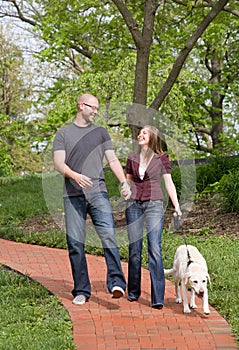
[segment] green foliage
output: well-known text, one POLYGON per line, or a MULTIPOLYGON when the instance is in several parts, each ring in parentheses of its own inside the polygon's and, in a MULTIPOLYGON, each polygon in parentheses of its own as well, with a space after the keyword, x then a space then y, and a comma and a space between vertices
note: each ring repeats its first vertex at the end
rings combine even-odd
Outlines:
POLYGON ((219 193, 221 197, 222 203, 228 211, 239 211, 239 170, 237 169, 238 170, 231 171, 230 170, 228 174, 224 174, 218 184, 217 189, 217 193, 219 193))
POLYGON ((35 173, 41 171, 42 155, 41 153, 37 153, 33 148, 33 139, 31 139, 35 133, 33 130, 33 126, 20 117, 15 120, 9 122, 8 117, 0 114, 1 137, 0 142, 0 176, 5 176, 18 175, 26 173, 35 173))
POLYGON ((217 182, 221 179, 224 174, 227 174, 234 169, 238 169, 239 167, 239 158, 238 156, 234 156, 232 157, 216 157, 208 158, 209 162, 204 164, 200 164, 196 166, 197 178, 197 191, 200 193, 204 191, 207 187, 209 185, 211 185, 217 182))
MULTIPOLYGON (((201 2, 188 1, 186 5, 179 2, 169 1, 153 10, 146 7, 147 3, 133 1, 121 2, 122 8, 118 9, 119 2, 92 1, 66 0, 58 2, 54 0, 46 1, 37 0, 34 7, 41 11, 31 11, 31 1, 21 2, 21 10, 33 25, 35 31, 45 43, 39 56, 42 61, 55 62, 58 74, 54 75, 55 86, 44 94, 45 100, 49 114, 46 121, 41 120, 35 141, 49 141, 58 127, 74 117, 75 113, 75 97, 83 92, 91 92, 97 95, 106 107, 108 103, 125 101, 127 103, 134 101, 145 103, 145 96, 147 96, 146 106, 151 106, 160 95, 163 84, 173 78, 168 79, 175 61, 191 35, 195 32, 205 16, 211 9, 212 4, 208 5, 201 2), (146 32, 151 14, 155 14, 152 36, 149 40, 150 44, 149 62, 145 62, 148 69, 144 77, 139 61, 147 61, 144 50, 146 42, 142 43, 146 32), (138 82, 135 77, 140 77, 138 82)), ((238 12, 238 2, 233 1, 230 10, 221 12, 205 31, 188 56, 172 89, 160 107, 162 114, 167 116, 175 125, 179 126, 183 136, 178 140, 201 152, 214 152, 211 147, 222 149, 229 154, 234 154, 239 146, 238 134, 235 130, 238 107, 238 56, 237 52, 238 34, 238 23, 237 16, 233 14, 238 12), (211 129, 221 122, 224 127, 222 132, 217 135, 217 147, 212 141, 211 129), (211 73, 217 66, 219 68, 213 78, 211 73), (216 99, 219 105, 212 105, 216 99), (223 106, 219 104, 223 99, 223 106)), ((7 0, 10 16, 11 9, 16 16, 17 3, 7 0)), ((114 114, 111 120, 104 120, 107 124, 116 119, 114 114)), ((23 103, 28 103, 29 99, 25 98, 23 103)), ((23 89, 17 88, 18 93, 23 89)))
POLYGON ((181 179, 181 175, 180 168, 177 166, 173 166, 171 170, 171 173, 174 184, 175 185, 178 196, 180 198, 182 186, 181 179))
POLYGON ((3 177, 9 176, 13 175, 13 166, 11 157, 8 152, 8 145, 0 140, 0 176, 3 177))
MULTIPOLYGON (((75 62, 71 64, 75 68, 71 74, 62 76, 51 91, 53 105, 46 122, 39 128, 43 131, 41 136, 49 138, 59 125, 63 124, 75 115, 72 113, 74 104, 68 96, 87 91, 96 94, 103 104, 124 101, 130 103, 137 95, 136 91, 140 90, 143 86, 136 86, 135 77, 138 59, 142 55, 139 50, 136 55, 137 45, 129 30, 124 18, 115 4, 110 2, 94 1, 86 2, 65 0, 58 3, 53 0, 39 2, 45 17, 33 16, 38 24, 35 28, 46 43, 46 47, 41 53, 42 59, 57 62, 62 62, 69 67, 69 56, 75 62)), ((177 80, 161 107, 161 112, 180 128, 183 136, 180 141, 187 142, 188 146, 203 152, 212 146, 211 137, 204 137, 209 134, 215 120, 216 111, 221 117, 223 112, 219 106, 217 112, 212 104, 212 92, 226 96, 226 106, 231 106, 238 91, 237 84, 233 84, 237 75, 232 73, 235 68, 235 45, 238 33, 236 21, 224 12, 217 17, 206 31, 187 60, 177 80), (203 62, 214 63, 210 60, 216 57, 222 66, 218 78, 219 82, 213 82, 213 88, 210 78, 209 64, 205 66, 203 62), (215 57, 211 56, 214 51, 215 57)), ((148 71, 148 84, 146 88, 148 98, 147 105, 151 105, 170 73, 175 59, 190 36, 195 30, 209 9, 202 10, 201 5, 188 2, 186 7, 174 2, 169 2, 155 12, 155 24, 151 41, 148 71)), ((228 107, 223 114, 225 126, 223 135, 216 135, 220 144, 229 154, 233 153, 238 145, 238 137, 231 138, 231 131, 234 118, 228 107)), ((145 10, 143 3, 137 4, 133 1, 128 1, 124 5, 136 29, 137 37, 142 39, 145 10)))
POLYGON ((24 61, 23 53, 11 38, 5 27, 5 34, 0 25, 0 55, 1 59, 0 66, 0 176, 9 176, 14 174, 18 175, 25 172, 34 172, 38 170, 39 159, 36 154, 32 149, 34 136, 36 131, 34 126, 34 122, 28 122, 27 118, 32 112, 30 110, 33 101, 30 97, 32 92, 32 77, 30 77, 30 70, 24 61))
POLYGON ((60 302, 58 298, 50 295, 48 291, 38 284, 27 277, 6 269, 0 266, 0 320, 1 324, 0 341, 0 348, 6 350, 10 350, 14 349, 19 350, 25 349, 26 350, 56 350, 75 349, 75 345, 72 338, 72 326, 70 318, 67 312, 60 302))
POLYGON ((1 59, 0 64, 0 114, 8 115, 8 128, 11 128, 11 121, 17 118, 27 110, 31 104, 28 98, 31 92, 31 81, 29 77, 29 72, 24 65, 23 53, 10 36, 11 35, 10 30, 8 33, 8 25, 4 28, 0 25, 0 55, 1 59))
POLYGON ((73 121, 77 113, 76 102, 80 94, 87 92, 94 94, 98 97, 100 104, 100 109, 99 114, 95 119, 95 123, 109 129, 108 124, 113 125, 122 125, 123 133, 127 133, 128 128, 126 124, 126 107, 131 100, 132 96, 134 74, 133 70, 135 62, 135 55, 133 54, 124 58, 120 61, 117 61, 117 65, 113 71, 110 70, 103 72, 86 71, 79 76, 73 75, 72 79, 63 79, 59 80, 48 90, 50 97, 45 98, 41 96, 41 102, 52 106, 47 116, 44 120, 39 120, 38 125, 38 130, 37 141, 41 142, 46 140, 50 142, 58 128, 73 121))
MULTIPOLYGON (((70 2, 66 0, 57 3, 53 0, 49 1, 38 1, 44 14, 39 25, 35 29, 41 33, 41 38, 48 44, 46 49, 42 50, 41 55, 44 59, 59 61, 65 61, 66 56, 69 56, 69 52, 73 44, 76 57, 75 58, 79 65, 81 72, 88 68, 96 72, 99 70, 105 71, 114 69, 117 61, 120 60, 130 52, 130 48, 129 41, 132 45, 132 39, 121 16, 114 5, 109 2, 105 4, 100 1, 88 1, 88 3, 74 0, 70 2)), ((35 20, 39 22, 39 17, 35 15, 35 20)))

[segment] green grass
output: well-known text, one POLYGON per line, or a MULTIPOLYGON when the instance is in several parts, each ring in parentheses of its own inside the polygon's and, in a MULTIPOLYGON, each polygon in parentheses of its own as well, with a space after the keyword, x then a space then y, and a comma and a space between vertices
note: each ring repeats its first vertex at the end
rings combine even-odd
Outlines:
MULTIPOLYGON (((239 345, 239 324, 238 320, 239 308, 238 292, 239 288, 239 242, 238 238, 226 236, 217 236, 209 234, 203 228, 197 235, 187 234, 187 243, 197 246, 206 259, 208 266, 211 279, 211 283, 209 287, 209 302, 231 325, 233 333, 239 345)), ((0 237, 12 240, 66 249, 65 233, 59 230, 55 231, 39 232, 26 232, 19 228, 22 221, 27 218, 37 215, 49 214, 44 198, 42 187, 42 182, 40 176, 27 176, 27 177, 15 179, 9 179, 0 185, 0 237)), ((172 267, 173 258, 177 247, 184 243, 182 237, 176 234, 172 234, 168 231, 164 229, 163 240, 163 256, 165 268, 172 267)), ((36 317, 33 323, 40 333, 46 333, 51 330, 44 330, 37 326, 37 320, 41 319, 37 312, 32 310, 28 306, 22 309, 16 308, 15 312, 15 316, 20 318, 23 311, 33 318, 36 317)), ((114 195, 119 196, 118 186, 118 182, 107 173, 107 185, 109 188, 110 197, 114 195)), ((10 338, 18 338, 20 349, 25 349, 25 344, 30 344, 34 336, 29 333, 29 339, 21 347, 22 331, 21 327, 16 327, 16 330, 10 338)), ((93 248, 90 243, 87 247, 88 253, 101 255, 103 253, 100 247, 93 248)), ((121 259, 127 261, 127 245, 122 246, 120 248, 121 259)), ((68 339, 71 338, 71 330, 67 321, 61 325, 65 330, 68 335, 68 339)), ((147 268, 147 247, 144 243, 143 258, 143 265, 147 268)), ((14 294, 9 293, 7 297, 11 306, 14 302, 15 298, 14 294)), ((5 311, 5 317, 1 316, 5 321, 12 318, 10 311, 5 311)), ((31 289, 32 282, 26 282, 22 290, 31 289)), ((42 345, 40 349, 62 349, 52 346, 48 347, 42 345)), ((53 297, 46 293, 45 298, 51 303, 53 297)), ((50 322, 46 321, 45 326, 50 328, 50 322)), ((53 331, 53 338, 58 336, 58 330, 56 330, 56 336, 53 331)), ((50 318, 51 315, 42 317, 44 320, 50 318)), ((42 289, 39 285, 36 285, 35 290, 42 289)), ((123 232, 117 231, 117 235, 121 236, 123 232)), ((29 304, 31 305, 38 304, 36 301, 29 304)), ((50 342, 50 336, 45 340, 50 342)), ((28 324, 25 329, 32 327, 28 324)), ((12 349, 19 349, 13 345, 12 349)), ((19 294, 21 289, 19 284, 19 294)), ((39 313, 42 313, 41 307, 39 313)), ((7 328, 7 325, 2 326, 7 328)))
POLYGON ((0 179, 0 227, 7 227, 16 226, 20 224, 23 220, 29 217, 42 214, 47 212, 47 208, 43 194, 42 185, 42 181, 41 176, 27 176, 25 177, 0 179))
POLYGON ((0 333, 0 349, 9 350, 55 350, 72 350, 76 348, 72 337, 72 326, 70 318, 67 312, 60 302, 59 299, 50 294, 41 286, 27 277, 6 269, 0 266, 0 322, 1 326, 0 333))

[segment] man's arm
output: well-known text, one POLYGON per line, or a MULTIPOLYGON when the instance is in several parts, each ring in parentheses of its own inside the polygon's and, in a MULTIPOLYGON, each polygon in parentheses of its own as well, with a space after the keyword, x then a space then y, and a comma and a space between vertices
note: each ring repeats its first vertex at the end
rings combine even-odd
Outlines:
POLYGON ((109 150, 105 151, 105 156, 111 170, 121 184, 121 192, 125 199, 129 199, 131 195, 131 192, 130 187, 127 182, 126 179, 123 168, 114 151, 112 150, 109 150))
POLYGON ((88 188, 92 187, 93 184, 90 178, 82 174, 80 174, 72 170, 69 166, 65 164, 65 151, 63 150, 57 150, 59 151, 54 151, 53 157, 54 161, 54 165, 55 169, 65 177, 73 179, 77 184, 83 188, 88 188))
POLYGON ((105 156, 110 168, 111 169, 113 173, 119 181, 121 183, 125 182, 126 180, 125 174, 120 162, 119 161, 114 151, 112 150, 108 150, 106 151, 105 152, 105 156))

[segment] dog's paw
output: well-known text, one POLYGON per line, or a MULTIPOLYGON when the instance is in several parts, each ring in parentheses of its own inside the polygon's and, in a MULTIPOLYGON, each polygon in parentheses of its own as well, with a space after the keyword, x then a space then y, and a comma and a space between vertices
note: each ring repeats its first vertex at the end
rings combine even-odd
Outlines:
POLYGON ((208 309, 204 309, 204 314, 209 315, 210 314, 210 310, 208 309))
POLYGON ((194 302, 194 304, 190 304, 190 308, 195 309, 197 308, 197 306, 194 302))
POLYGON ((184 306, 184 313, 187 314, 191 313, 191 311, 189 307, 188 306, 184 306))
POLYGON ((182 303, 182 299, 181 298, 177 298, 176 301, 176 303, 182 303))

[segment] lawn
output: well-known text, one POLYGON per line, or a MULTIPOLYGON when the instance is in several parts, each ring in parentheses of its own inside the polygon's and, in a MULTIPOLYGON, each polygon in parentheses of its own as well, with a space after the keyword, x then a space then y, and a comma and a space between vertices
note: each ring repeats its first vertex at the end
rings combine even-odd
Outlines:
POLYGON ((1 325, 0 336, 0 349, 9 350, 67 350, 71 350, 75 349, 75 345, 73 341, 71 320, 65 308, 63 307, 58 298, 52 295, 44 288, 26 276, 21 275, 0 265, 0 321, 1 325))

